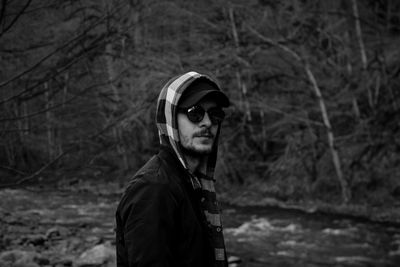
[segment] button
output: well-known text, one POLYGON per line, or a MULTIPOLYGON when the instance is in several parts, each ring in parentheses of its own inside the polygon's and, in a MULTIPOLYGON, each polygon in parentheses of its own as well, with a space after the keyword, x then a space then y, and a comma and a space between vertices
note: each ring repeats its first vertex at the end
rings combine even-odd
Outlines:
POLYGON ((201 199, 201 202, 204 202, 205 200, 205 198, 203 196, 201 199))
POLYGON ((220 232, 221 230, 220 226, 219 228, 218 226, 216 229, 217 232, 220 232))

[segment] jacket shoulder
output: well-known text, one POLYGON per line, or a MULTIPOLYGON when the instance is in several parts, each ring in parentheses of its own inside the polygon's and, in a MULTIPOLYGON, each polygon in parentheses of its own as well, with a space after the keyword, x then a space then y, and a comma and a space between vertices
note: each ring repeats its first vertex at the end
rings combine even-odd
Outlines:
POLYGON ((179 183, 175 174, 167 171, 160 158, 156 155, 151 158, 145 165, 136 172, 130 180, 120 201, 120 207, 131 204, 138 201, 149 198, 164 198, 170 201, 175 205, 178 204, 183 196, 182 187, 179 183))
POLYGON ((158 155, 155 155, 142 167, 136 172, 129 182, 128 187, 135 182, 139 182, 157 185, 168 185, 172 186, 178 182, 179 180, 176 173, 172 172, 169 168, 168 170, 165 165, 158 155))

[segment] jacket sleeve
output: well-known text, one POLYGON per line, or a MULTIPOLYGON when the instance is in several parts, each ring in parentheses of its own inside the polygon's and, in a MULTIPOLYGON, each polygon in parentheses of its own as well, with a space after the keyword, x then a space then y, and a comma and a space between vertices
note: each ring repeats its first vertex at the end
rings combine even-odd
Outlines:
POLYGON ((177 202, 174 198, 168 184, 162 184, 146 182, 135 182, 126 193, 124 202, 120 211, 121 227, 123 239, 128 265, 130 267, 162 267, 173 266, 173 249, 176 242, 176 230, 174 226, 174 214, 177 208, 177 202))

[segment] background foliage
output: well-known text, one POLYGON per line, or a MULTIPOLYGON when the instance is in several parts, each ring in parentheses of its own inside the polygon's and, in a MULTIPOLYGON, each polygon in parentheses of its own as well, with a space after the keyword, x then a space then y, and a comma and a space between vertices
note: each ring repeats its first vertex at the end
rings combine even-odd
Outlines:
POLYGON ((216 77, 234 104, 228 109, 229 116, 224 124, 217 175, 222 188, 239 187, 284 200, 364 203, 371 206, 391 203, 400 197, 400 94, 399 90, 400 54, 400 2, 392 0, 362 0, 342 1, 292 0, 285 1, 253 0, 184 1, 180 0, 157 1, 153 0, 53 1, 20 0, 1 2, 0 23, 0 172, 2 179, 16 185, 35 178, 47 179, 106 177, 112 179, 136 170, 157 150, 158 141, 154 119, 156 100, 162 85, 171 77, 190 70, 203 71, 216 77))

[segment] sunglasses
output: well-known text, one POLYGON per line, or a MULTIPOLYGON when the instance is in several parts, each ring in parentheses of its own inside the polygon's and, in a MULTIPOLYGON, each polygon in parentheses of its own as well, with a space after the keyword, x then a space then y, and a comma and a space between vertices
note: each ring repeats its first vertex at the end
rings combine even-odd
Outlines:
POLYGON ((207 113, 212 124, 216 125, 222 122, 225 116, 225 113, 221 108, 217 107, 213 107, 209 109, 206 111, 205 109, 200 106, 195 105, 189 108, 179 108, 179 111, 186 114, 189 120, 194 123, 198 123, 202 121, 206 112, 208 112, 207 113))

